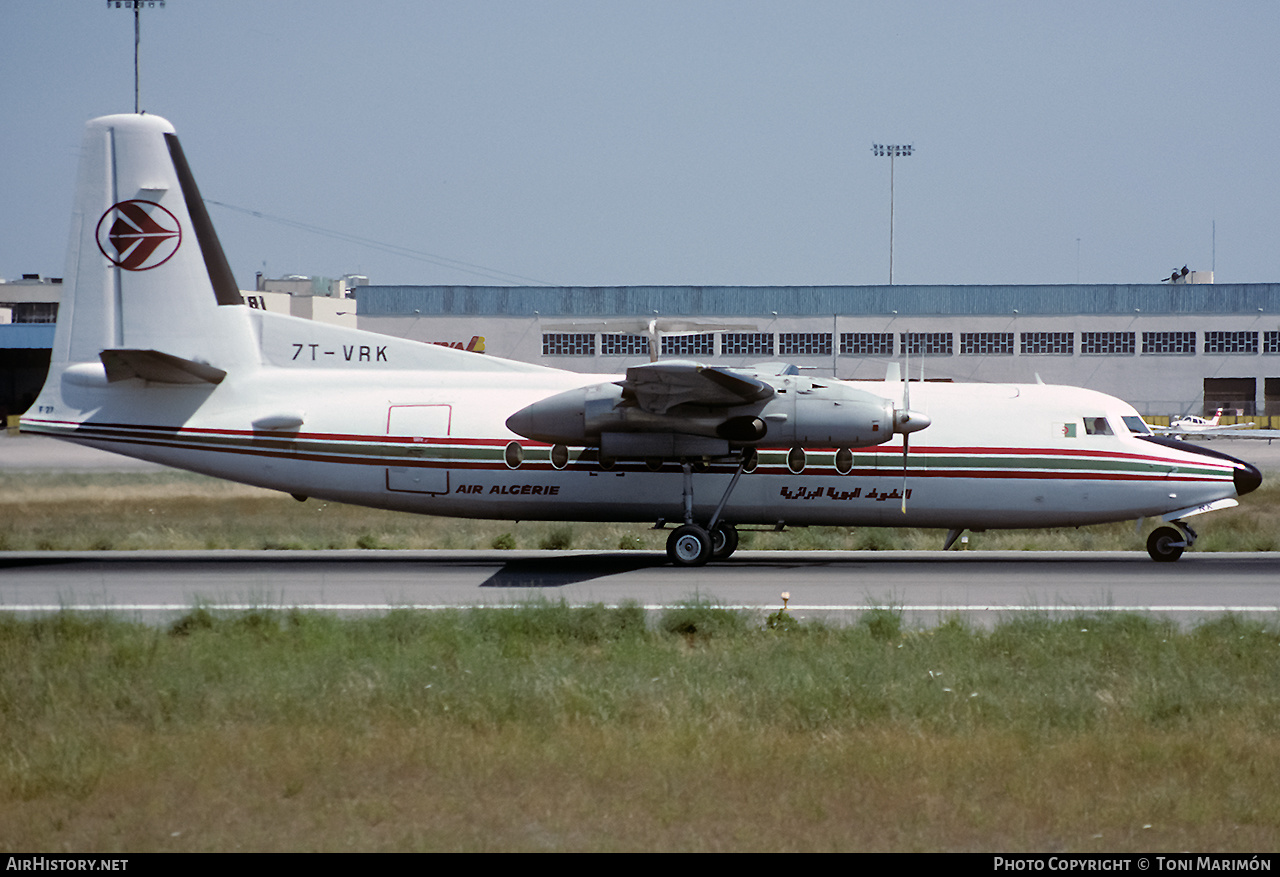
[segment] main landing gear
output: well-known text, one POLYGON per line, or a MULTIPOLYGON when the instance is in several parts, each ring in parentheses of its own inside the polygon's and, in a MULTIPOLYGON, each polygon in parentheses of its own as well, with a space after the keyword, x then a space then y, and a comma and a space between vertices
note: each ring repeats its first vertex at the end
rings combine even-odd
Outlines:
POLYGON ((1158 562, 1172 562, 1178 560, 1186 549, 1193 545, 1197 537, 1195 531, 1181 521, 1174 521, 1171 526, 1162 526, 1153 531, 1148 538, 1146 547, 1151 558, 1158 562))
POLYGON ((744 469, 745 461, 740 463, 706 528, 693 521, 692 464, 682 461, 684 477, 683 496, 684 524, 672 531, 667 541, 667 553, 672 562, 680 566, 701 566, 713 559, 722 560, 732 555, 739 545, 739 533, 733 525, 719 518, 744 469))
POLYGON ((673 562, 682 566, 700 566, 713 559, 718 560, 726 559, 733 554, 739 544, 739 536, 736 527, 720 520, 710 532, 696 524, 685 524, 672 531, 667 541, 667 553, 673 562))

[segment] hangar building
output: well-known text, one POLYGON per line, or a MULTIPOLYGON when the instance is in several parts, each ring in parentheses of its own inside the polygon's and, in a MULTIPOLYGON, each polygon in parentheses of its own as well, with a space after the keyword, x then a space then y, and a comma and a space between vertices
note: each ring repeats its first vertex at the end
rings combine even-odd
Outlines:
MULTIPOLYGON (((1126 399, 1150 419, 1227 409, 1252 418, 1269 415, 1280 429, 1280 284, 1213 284, 1211 274, 1195 272, 1158 284, 1075 285, 689 286, 541 287, 365 285, 363 276, 317 294, 312 278, 305 289, 275 288, 261 277, 247 304, 386 334, 469 349, 581 372, 615 374, 657 355, 731 365, 780 360, 839 378, 882 379, 890 362, 909 358, 911 375, 933 380, 1058 383, 1088 387, 1126 399)), ((0 413, 17 415, 33 400, 46 372, 60 281, 30 275, 0 286, 0 413)))
POLYGON ((1142 414, 1158 417, 1227 409, 1242 415, 1280 415, 1280 284, 1213 284, 1208 273, 1193 273, 1174 282, 1123 285, 735 286, 508 287, 471 286, 361 286, 356 291, 358 328, 582 372, 613 374, 649 360, 651 341, 661 355, 735 366, 779 360, 845 379, 884 379, 887 363, 908 356, 913 378, 922 366, 925 380, 1058 383, 1088 387, 1129 400, 1142 414))

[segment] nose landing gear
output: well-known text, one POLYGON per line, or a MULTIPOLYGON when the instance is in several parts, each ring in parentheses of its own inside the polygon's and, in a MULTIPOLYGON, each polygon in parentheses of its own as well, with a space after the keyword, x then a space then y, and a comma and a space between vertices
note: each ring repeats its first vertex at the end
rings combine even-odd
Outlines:
POLYGON ((1153 531, 1148 538, 1146 547, 1151 558, 1158 562, 1173 562, 1178 560, 1186 549, 1193 545, 1197 537, 1195 531, 1184 523, 1176 521, 1170 526, 1162 526, 1153 531))

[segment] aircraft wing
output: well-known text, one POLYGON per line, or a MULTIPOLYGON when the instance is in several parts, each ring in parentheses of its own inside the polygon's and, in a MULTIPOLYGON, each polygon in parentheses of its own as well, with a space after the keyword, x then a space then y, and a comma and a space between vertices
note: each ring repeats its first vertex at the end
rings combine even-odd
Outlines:
POLYGON ((1207 427, 1198 431, 1214 435, 1233 435, 1252 430, 1252 423, 1248 424, 1230 424, 1207 427))
POLYGON ((681 404, 690 403, 711 407, 727 407, 765 400, 773 396, 775 391, 771 385, 754 377, 728 369, 684 361, 661 361, 628 368, 623 386, 623 399, 633 399, 640 409, 656 414, 664 414, 671 408, 681 404))
POLYGON ((1265 439, 1270 440, 1280 438, 1280 430, 1274 429, 1262 429, 1243 428, 1228 432, 1217 432, 1209 434, 1214 437, 1238 439, 1265 439))
POLYGON ((1257 430, 1246 424, 1229 424, 1213 426, 1186 426, 1150 427, 1154 433, 1166 435, 1185 436, 1226 437, 1250 437, 1250 434, 1270 432, 1280 434, 1278 430, 1257 430))

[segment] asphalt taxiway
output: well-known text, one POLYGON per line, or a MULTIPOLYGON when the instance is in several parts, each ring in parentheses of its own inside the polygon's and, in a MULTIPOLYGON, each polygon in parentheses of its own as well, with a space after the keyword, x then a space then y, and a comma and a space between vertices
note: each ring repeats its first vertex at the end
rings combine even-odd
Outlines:
POLYGON ((857 615, 873 607, 894 607, 923 625, 956 615, 984 624, 1014 612, 1151 612, 1186 621, 1228 612, 1274 616, 1280 612, 1280 554, 1189 554, 1176 564, 1155 564, 1142 552, 741 552, 728 561, 694 569, 675 568, 658 552, 441 551, 210 552, 0 552, 0 610, 49 612, 60 608, 101 609, 150 617, 168 617, 198 605, 228 608, 302 608, 346 612, 383 611, 399 607, 432 608, 517 605, 539 599, 585 604, 668 606, 692 599, 770 611, 781 606, 780 593, 789 592, 791 612, 833 617, 857 615))
MULTIPOLYGON (((228 607, 299 607, 340 611, 385 611, 390 608, 512 605, 543 598, 572 604, 633 602, 656 608, 694 599, 769 611, 781 606, 780 593, 790 593, 789 609, 798 614, 854 615, 874 606, 901 608, 910 619, 926 624, 955 614, 986 622, 1017 611, 1145 611, 1185 620, 1229 612, 1274 616, 1280 612, 1280 553, 1188 553, 1175 564, 1152 563, 1145 552, 740 552, 728 561, 694 569, 672 567, 661 552, 427 551, 0 552, 0 611, 49 611, 64 607, 103 609, 151 617, 167 617, 198 604, 228 607)), ((0 436, 0 470, 126 471, 164 468, 99 451, 43 438, 0 436)), ((1280 443, 1219 439, 1211 445, 1255 464, 1269 477, 1280 477, 1280 443)))

